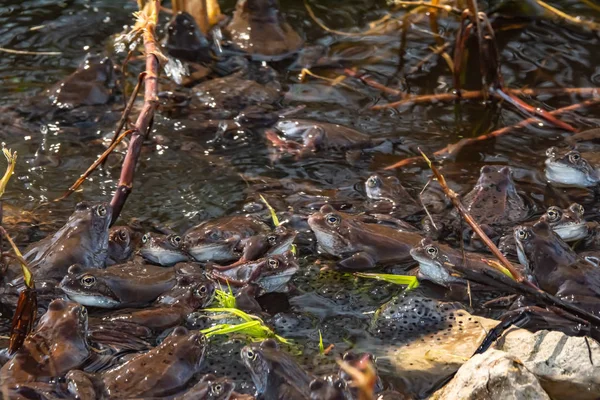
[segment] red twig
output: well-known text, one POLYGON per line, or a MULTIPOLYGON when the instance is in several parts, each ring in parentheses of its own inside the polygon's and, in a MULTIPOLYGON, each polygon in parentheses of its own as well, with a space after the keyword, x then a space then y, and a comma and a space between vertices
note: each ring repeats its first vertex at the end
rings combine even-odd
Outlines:
MULTIPOLYGON (((152 18, 148 18, 145 22, 143 29, 143 38, 146 61, 146 65, 144 81, 144 103, 141 111, 134 125, 132 134, 127 153, 123 162, 118 186, 111 203, 113 209, 112 220, 111 224, 117 220, 124 205, 132 189, 134 176, 136 165, 140 155, 143 142, 151 127, 154 114, 158 104, 158 85, 159 61, 156 54, 160 54, 160 50, 155 38, 155 28, 156 21, 152 18)), ((160 6, 160 0, 154 0, 154 12, 158 13, 160 6)))

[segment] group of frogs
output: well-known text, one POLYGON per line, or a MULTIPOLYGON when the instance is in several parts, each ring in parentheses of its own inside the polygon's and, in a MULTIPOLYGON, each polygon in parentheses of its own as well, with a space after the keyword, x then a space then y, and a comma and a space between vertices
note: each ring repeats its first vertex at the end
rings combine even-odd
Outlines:
MULTIPOLYGON (((35 279, 41 317, 16 354, 1 353, 0 381, 5 398, 99 398, 223 399, 252 397, 237 392, 231 378, 201 373, 209 341, 198 329, 198 312, 212 304, 217 287, 229 287, 236 295, 236 306, 247 313, 269 317, 261 298, 276 293, 291 297, 302 294, 291 278, 316 257, 328 268, 344 272, 387 271, 413 275, 445 290, 468 287, 463 272, 468 269, 471 282, 498 287, 498 282, 490 282, 491 254, 450 205, 430 192, 415 200, 395 176, 381 172, 364 178, 353 201, 307 183, 248 176, 248 198, 239 213, 204 221, 184 232, 144 232, 129 226, 111 226, 112 208, 107 202, 81 202, 62 228, 29 246, 23 253, 35 279), (282 223, 276 223, 259 197, 275 208, 282 223)), ((244 125, 262 129, 266 143, 280 156, 307 157, 319 151, 386 150, 395 138, 374 138, 347 126, 286 116, 279 104, 283 92, 275 71, 265 61, 279 61, 307 50, 301 38, 284 19, 275 0, 240 0, 232 18, 224 22, 207 38, 190 15, 182 12, 169 21, 164 48, 169 55, 189 64, 197 81, 160 94, 160 111, 166 115, 185 114, 204 128, 226 132, 244 125), (224 48, 218 39, 226 37, 224 48)), ((479 225, 532 284, 595 315, 600 313, 600 261, 597 223, 585 221, 583 207, 575 202, 564 208, 552 205, 540 216, 513 181, 510 167, 489 165, 482 167, 476 186, 462 196, 462 203, 479 225)), ((305 369, 272 338, 242 347, 239 358, 251 375, 258 399, 357 399, 351 376, 342 370, 319 376, 305 369)), ((106 57, 91 57, 80 69, 44 94, 30 99, 27 107, 16 106, 4 111, 28 124, 44 118, 64 118, 74 125, 90 120, 95 107, 109 105, 115 89, 115 65, 106 57)), ((594 165, 594 130, 576 135, 565 149, 548 149, 545 173, 550 184, 591 188, 600 183, 600 166, 594 165)), ((19 263, 8 263, 2 272, 2 309, 13 309, 24 284, 19 263)), ((374 360, 370 354, 347 352, 341 359, 358 368, 374 360)), ((379 399, 402 399, 410 397, 377 383, 379 399)), ((551 312, 518 297, 511 308, 551 312)), ((564 331, 575 333, 566 323, 564 331)), ((11 321, 5 318, 5 331, 11 321)))

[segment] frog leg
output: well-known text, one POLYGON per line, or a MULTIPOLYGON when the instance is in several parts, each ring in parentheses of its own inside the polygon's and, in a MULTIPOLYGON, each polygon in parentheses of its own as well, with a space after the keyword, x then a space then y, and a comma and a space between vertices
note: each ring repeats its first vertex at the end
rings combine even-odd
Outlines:
POLYGON ((360 252, 353 254, 349 257, 342 260, 337 263, 342 269, 346 270, 361 271, 370 270, 374 268, 377 261, 374 256, 367 252, 360 252))
POLYGON ((66 375, 66 379, 68 386, 68 391, 75 397, 73 398, 94 400, 97 398, 94 384, 90 376, 86 373, 82 371, 78 370, 72 370, 66 375))

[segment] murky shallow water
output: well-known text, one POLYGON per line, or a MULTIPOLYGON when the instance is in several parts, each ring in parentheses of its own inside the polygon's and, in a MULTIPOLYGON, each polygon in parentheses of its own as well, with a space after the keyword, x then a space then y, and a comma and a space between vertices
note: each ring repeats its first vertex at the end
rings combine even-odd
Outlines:
MULTIPOLYGON (((364 194, 357 189, 370 173, 416 152, 417 147, 430 152, 465 137, 472 137, 524 119, 511 106, 473 102, 418 105, 380 111, 368 110, 373 105, 396 100, 351 78, 334 87, 313 77, 299 83, 299 67, 285 61, 275 64, 287 89, 283 106, 306 106, 295 116, 349 125, 374 137, 403 138, 394 155, 368 154, 350 164, 343 154, 320 154, 306 159, 273 161, 259 131, 242 131, 233 139, 214 141, 214 132, 199 129, 192 120, 156 117, 153 134, 166 138, 159 144, 152 142, 146 147, 138 167, 134 189, 120 220, 126 223, 136 218, 149 226, 165 226, 180 232, 205 219, 243 211, 248 185, 240 175, 302 180, 322 189, 341 189, 341 198, 349 203, 362 201, 364 194), (193 142, 206 151, 180 151, 182 144, 193 142)), ((88 52, 100 52, 109 47, 106 39, 131 22, 136 2, 90 1, 4 1, 0 9, 0 47, 38 51, 61 51, 60 56, 2 54, 0 65, 0 105, 11 105, 37 93, 72 72, 88 52)), ((7 203, 49 214, 53 223, 61 224, 80 200, 108 200, 116 186, 119 172, 118 164, 97 173, 70 200, 53 202, 105 148, 97 140, 113 128, 109 123, 89 126, 82 134, 74 134, 55 124, 30 128, 22 134, 1 135, 7 146, 19 152, 19 163, 5 198, 7 203), (59 164, 37 166, 35 153, 42 146, 59 164)), ((599 35, 549 21, 515 22, 515 28, 497 32, 503 74, 508 87, 594 87, 600 83, 599 35)), ((416 94, 450 92, 453 80, 442 58, 433 58, 415 73, 404 75, 428 55, 434 42, 427 34, 412 31, 408 34, 404 58, 398 57, 401 43, 398 32, 365 38, 336 36, 323 31, 310 19, 301 1, 285 1, 282 7, 292 25, 312 44, 327 46, 328 56, 342 58, 344 67, 360 66, 381 83, 416 94)), ((541 171, 545 149, 561 141, 564 133, 548 126, 534 126, 464 149, 451 161, 442 164, 442 170, 455 189, 464 194, 473 185, 483 164, 504 164, 512 166, 515 180, 539 213, 550 205, 564 205, 569 201, 558 191, 549 191, 541 171)), ((302 246, 305 271, 293 280, 301 290, 313 291, 337 302, 341 306, 371 312, 401 290, 394 286, 368 283, 334 274, 318 274, 310 245, 302 246)), ((326 343, 335 343, 343 350, 343 341, 368 328, 369 321, 348 314, 341 322, 294 316, 273 321, 279 332, 305 345, 308 364, 317 349, 319 328, 326 343), (306 334, 293 336, 300 325, 306 334), (347 328, 340 334, 339 326, 347 328)), ((387 8, 384 2, 358 1, 320 1, 312 7, 326 25, 334 29, 364 28, 367 23, 385 15, 387 8)), ((396 173, 414 195, 419 192, 428 180, 429 172, 421 165, 409 165, 396 173)), ((568 122, 582 129, 600 124, 597 108, 569 114, 568 122)), ((531 104, 550 110, 577 102, 580 97, 546 97, 530 100, 531 104)), ((575 14, 584 9, 587 16, 600 17, 574 0, 552 2, 575 14)), ((470 61, 465 89, 479 88, 478 65, 470 61)), ((243 389, 251 386, 242 364, 234 374, 243 389)), ((453 32, 458 24, 451 18, 439 21, 441 32, 453 32)), ((341 69, 323 67, 314 69, 314 73, 335 78, 341 69)), ((231 345, 213 349, 214 361, 231 345)), ((230 13, 234 4, 230 0, 223 5, 223 12, 230 13)), ((207 367, 223 373, 217 361, 207 367)), ((598 211, 588 205, 589 214, 598 211)))

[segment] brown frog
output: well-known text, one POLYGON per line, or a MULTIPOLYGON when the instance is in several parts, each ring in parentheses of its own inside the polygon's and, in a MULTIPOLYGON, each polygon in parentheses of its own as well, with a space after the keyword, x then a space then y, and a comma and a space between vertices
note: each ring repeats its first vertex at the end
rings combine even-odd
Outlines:
POLYGON ((210 261, 219 262, 239 260, 242 256, 245 260, 251 260, 255 258, 258 251, 259 255, 264 249, 263 241, 250 240, 253 236, 260 235, 266 238, 270 232, 270 228, 264 223, 251 217, 243 216, 230 216, 204 222, 190 229, 184 236, 184 245, 191 256, 198 261, 210 261))
POLYGON ((68 387, 73 395, 86 399, 103 398, 125 399, 136 398, 146 398, 154 396, 168 396, 176 394, 182 390, 199 370, 204 357, 207 343, 206 337, 198 331, 189 331, 182 327, 177 327, 161 344, 146 353, 139 354, 119 366, 97 374, 87 374, 81 371, 71 371, 67 376, 68 387))
MULTIPOLYGON (((584 219, 584 208, 576 203, 572 203, 569 207, 564 209, 554 206, 549 207, 543 215, 535 222, 527 225, 532 225, 540 221, 546 221, 556 234, 557 233, 565 242, 574 242, 587 237, 589 230, 588 225, 584 219)), ((506 255, 516 255, 516 250, 514 236, 512 230, 503 236, 500 241, 498 247, 506 255)))
POLYGON ((593 313, 600 315, 600 269, 577 256, 570 248, 550 227, 547 223, 542 221, 537 223, 531 227, 525 226, 518 226, 514 228, 514 233, 519 259, 528 267, 538 284, 540 288, 565 300, 575 303, 593 313))
POLYGON ((35 329, 26 338, 23 345, 9 362, 4 365, 0 371, 0 381, 4 384, 23 383, 60 377, 72 369, 80 367, 90 354, 90 350, 87 340, 87 326, 88 318, 86 309, 77 303, 56 299, 49 304, 47 312, 42 316, 35 329))
POLYGON ((324 122, 301 119, 285 119, 279 121, 275 126, 276 130, 268 130, 266 133, 267 140, 275 147, 287 153, 303 156, 315 152, 322 150, 345 150, 369 146, 374 143, 369 136, 351 128, 342 125, 324 122), (276 131, 281 132, 283 136, 282 138, 276 131))
POLYGON ((69 267, 74 264, 78 264, 83 268, 103 268, 108 254, 108 246, 109 226, 112 215, 112 209, 109 203, 95 203, 81 202, 76 207, 74 212, 69 218, 65 225, 55 233, 28 247, 24 253, 24 258, 29 264, 32 273, 36 280, 53 280, 60 281, 67 273, 69 267))
POLYGON ((212 270, 209 273, 211 277, 223 283, 236 287, 241 287, 251 283, 256 283, 260 288, 259 294, 275 292, 286 292, 288 289, 288 283, 291 278, 298 270, 298 265, 295 257, 290 251, 280 255, 274 255, 231 267, 212 266, 212 270))
POLYGON ((526 205, 522 197, 518 193, 515 185, 512 179, 510 167, 484 166, 481 169, 479 178, 474 188, 464 196, 462 202, 470 213, 478 223, 490 225, 497 224, 503 225, 517 222, 522 220, 527 216, 528 212, 526 205))
POLYGON ((177 263, 185 261, 189 259, 189 257, 184 246, 183 240, 180 236, 175 234, 163 235, 147 233, 142 238, 142 246, 140 250, 140 255, 149 262, 163 266, 172 266, 177 263))
MULTIPOLYGON (((182 324, 187 316, 194 311, 208 306, 213 300, 216 287, 214 282, 201 273, 186 273, 178 276, 176 285, 158 297, 156 301, 149 307, 142 309, 125 309, 114 312, 101 317, 102 324, 117 325, 122 322, 146 327, 157 332, 182 324)), ((183 263, 176 267, 184 268, 189 264, 183 263)))
POLYGON ((285 58, 298 51, 303 45, 304 41, 285 20, 280 10, 278 0, 238 0, 232 19, 225 28, 225 33, 231 41, 233 47, 250 54, 253 58, 261 60, 279 60, 285 58))
POLYGON ((131 258, 136 247, 136 242, 138 241, 136 233, 130 228, 126 226, 117 226, 110 228, 109 235, 108 252, 106 262, 106 266, 123 263, 131 258))
POLYGON ((329 254, 343 259, 337 263, 341 268, 352 270, 366 270, 374 268, 378 264, 404 263, 412 260, 410 253, 411 248, 420 242, 421 236, 412 232, 402 232, 388 226, 363 222, 360 216, 355 216, 338 211, 329 205, 324 205, 320 210, 309 217, 308 222, 316 237, 320 250, 329 254))
POLYGON ((155 300, 163 293, 169 290, 176 284, 177 272, 173 267, 168 269, 146 264, 137 260, 128 263, 115 265, 104 269, 84 270, 76 265, 69 268, 68 273, 63 279, 59 286, 70 299, 87 306, 106 308, 121 308, 147 305, 155 300))
POLYGON ((185 61, 201 63, 206 63, 213 60, 213 56, 210 47, 210 43, 198 26, 194 18, 186 12, 180 12, 174 16, 167 26, 167 32, 166 47, 167 51, 171 56, 185 61))
MULTIPOLYGON (((482 272, 492 268, 486 261, 491 259, 488 256, 483 254, 460 251, 446 245, 433 241, 429 238, 425 238, 416 246, 410 251, 411 255, 419 264, 419 278, 428 280, 440 285, 448 288, 454 284, 467 285, 467 281, 464 277, 462 273, 465 269, 472 271, 471 280, 491 286, 495 283, 482 272), (472 279, 476 274, 480 279, 472 279)), ((519 265, 514 266, 523 273, 528 273, 519 265)), ((490 260, 499 262, 495 259, 490 260)))
POLYGON ((281 400, 286 399, 293 400, 310 398, 310 384, 314 377, 302 369, 291 356, 280 349, 276 341, 268 339, 262 342, 251 344, 242 348, 241 353, 241 358, 243 363, 249 371, 256 388, 257 396, 265 400, 281 400))

